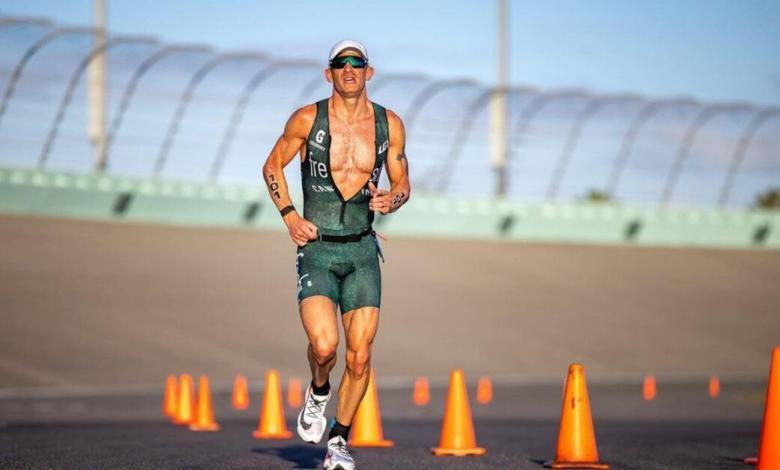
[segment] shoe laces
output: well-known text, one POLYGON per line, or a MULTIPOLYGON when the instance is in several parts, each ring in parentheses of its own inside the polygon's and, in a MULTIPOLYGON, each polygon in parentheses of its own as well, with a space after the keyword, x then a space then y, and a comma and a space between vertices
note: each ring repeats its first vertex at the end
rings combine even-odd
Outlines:
POLYGON ((351 455, 347 447, 347 443, 340 435, 332 445, 333 451, 337 453, 339 456, 351 459, 351 455))
POLYGON ((323 411, 323 408, 327 401, 327 398, 323 399, 319 401, 315 399, 313 394, 310 394, 307 402, 306 409, 306 415, 316 420, 323 411))

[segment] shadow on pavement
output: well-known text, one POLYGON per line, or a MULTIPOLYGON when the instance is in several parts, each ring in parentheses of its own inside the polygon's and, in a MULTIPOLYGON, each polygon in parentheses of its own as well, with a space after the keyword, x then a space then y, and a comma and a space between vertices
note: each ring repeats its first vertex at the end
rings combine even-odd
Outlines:
POLYGON ((253 448, 252 452, 280 457, 285 460, 294 464, 296 469, 313 469, 320 468, 325 455, 325 448, 302 445, 294 445, 285 447, 273 448, 253 448))

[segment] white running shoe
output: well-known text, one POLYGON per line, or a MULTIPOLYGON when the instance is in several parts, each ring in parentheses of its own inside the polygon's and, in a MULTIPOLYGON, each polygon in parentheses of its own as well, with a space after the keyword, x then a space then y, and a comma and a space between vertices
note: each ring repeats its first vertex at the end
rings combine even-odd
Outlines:
POLYGON ((314 395, 312 391, 311 384, 307 389, 305 401, 303 407, 298 416, 297 425, 297 432, 303 441, 313 443, 319 443, 327 427, 327 420, 324 415, 325 409, 328 401, 331 395, 329 392, 327 396, 322 396, 314 395))
POLYGON ((323 466, 327 470, 355 470, 355 463, 347 447, 346 441, 340 436, 335 436, 328 441, 327 446, 327 451, 323 466))

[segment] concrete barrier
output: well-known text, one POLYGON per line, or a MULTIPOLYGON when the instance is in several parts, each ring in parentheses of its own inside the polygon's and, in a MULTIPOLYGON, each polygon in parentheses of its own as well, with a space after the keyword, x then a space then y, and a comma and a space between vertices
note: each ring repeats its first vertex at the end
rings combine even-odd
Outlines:
MULTIPOLYGON (((579 243, 750 248, 780 248, 780 213, 769 211, 623 207, 606 204, 528 204, 488 199, 480 200, 451 199, 436 195, 415 193, 409 203, 398 213, 377 217, 375 225, 380 234, 491 240, 522 240, 579 243)), ((261 187, 218 185, 205 183, 147 180, 97 175, 77 175, 16 169, 0 169, 0 212, 111 220, 124 220, 154 223, 275 229, 284 229, 276 210, 261 187)), ((300 195, 293 195, 293 200, 300 200, 300 195)))
POLYGON ((14 213, 49 215, 92 218, 104 218, 109 215, 114 200, 126 183, 112 178, 52 173, 41 173, 16 170, 0 170, 0 211, 14 213))

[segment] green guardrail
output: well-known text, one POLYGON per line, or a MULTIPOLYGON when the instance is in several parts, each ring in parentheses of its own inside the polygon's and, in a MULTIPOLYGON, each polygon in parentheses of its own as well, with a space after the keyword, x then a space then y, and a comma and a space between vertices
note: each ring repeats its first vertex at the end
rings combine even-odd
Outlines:
MULTIPOLYGON (((459 200, 417 193, 399 213, 377 218, 376 227, 380 232, 400 235, 502 240, 525 240, 582 243, 682 246, 780 248, 780 213, 768 211, 728 211, 713 209, 648 208, 626 207, 604 204, 539 204, 517 203, 500 200, 459 200)), ((279 216, 262 187, 137 179, 100 175, 85 175, 0 168, 0 212, 108 220, 120 220, 172 224, 283 229, 279 216)))

